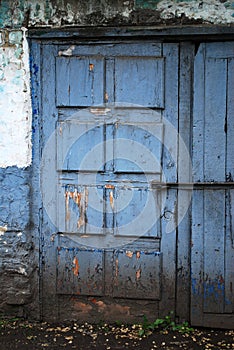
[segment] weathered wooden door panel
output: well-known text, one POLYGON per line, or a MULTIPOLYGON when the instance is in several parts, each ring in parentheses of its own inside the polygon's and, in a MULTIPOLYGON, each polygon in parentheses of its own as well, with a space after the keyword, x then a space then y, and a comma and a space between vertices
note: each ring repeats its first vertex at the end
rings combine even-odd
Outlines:
POLYGON ((58 251, 57 262, 57 272, 58 270, 57 279, 57 294, 79 295, 83 295, 98 296, 103 295, 104 291, 104 272, 103 268, 104 262, 104 256, 103 251, 95 250, 97 251, 92 251, 92 259, 90 259, 90 250, 86 249, 73 248, 63 247, 59 247, 58 251))
POLYGON ((152 243, 148 244, 146 242, 144 251, 136 250, 127 250, 125 249, 114 251, 114 264, 113 268, 114 272, 114 289, 113 296, 119 298, 144 299, 161 300, 161 262, 162 254, 154 249, 152 249, 152 243))
POLYGON ((121 57, 114 60, 115 74, 114 72, 115 86, 115 101, 121 102, 122 101, 129 103, 141 105, 147 107, 153 107, 164 108, 164 58, 160 57, 145 57, 144 59, 141 57, 121 57))
POLYGON ((55 173, 56 185, 51 181, 51 187, 55 187, 56 197, 49 204, 55 208, 55 224, 51 225, 45 211, 42 224, 43 240, 43 318, 78 318, 92 320, 96 318, 134 320, 144 314, 154 318, 175 309, 176 289, 176 215, 177 190, 152 187, 150 183, 177 182, 178 136, 179 107, 181 116, 187 102, 179 103, 179 77, 181 85, 186 76, 179 71, 179 44, 146 43, 71 45, 52 45, 44 43, 42 51, 43 59, 42 76, 46 75, 43 81, 43 115, 44 125, 42 137, 45 144, 51 134, 56 134, 53 146, 55 163, 51 169, 55 173), (169 121, 177 135, 172 137, 169 127, 164 125, 163 118, 169 121))
POLYGON ((197 325, 221 327, 233 327, 234 321, 233 313, 234 309, 232 286, 234 282, 234 256, 232 219, 233 215, 233 142, 234 138, 233 125, 233 108, 234 96, 232 87, 234 74, 233 66, 234 48, 232 44, 222 44, 222 51, 220 44, 205 44, 200 46, 195 62, 195 87, 193 130, 193 154, 194 180, 201 183, 200 188, 194 191, 193 198, 192 223, 192 255, 191 259, 192 277, 192 289, 191 320, 193 324, 197 325))
POLYGON ((97 105, 102 103, 104 98, 104 58, 92 56, 74 57, 64 57, 58 56, 56 59, 56 86, 57 106, 84 106, 97 105))
POLYGON ((159 123, 152 123, 144 124, 140 122, 136 125, 128 123, 123 123, 119 122, 115 125, 114 140, 114 171, 122 173, 150 173, 148 172, 161 174, 161 162, 163 139, 163 124, 159 123))
POLYGON ((105 142, 104 135, 105 131, 103 125, 82 122, 73 119, 70 120, 59 122, 57 126, 57 170, 66 171, 75 171, 78 169, 84 171, 104 171, 105 142), (95 147, 95 157, 91 157, 90 153, 95 147))

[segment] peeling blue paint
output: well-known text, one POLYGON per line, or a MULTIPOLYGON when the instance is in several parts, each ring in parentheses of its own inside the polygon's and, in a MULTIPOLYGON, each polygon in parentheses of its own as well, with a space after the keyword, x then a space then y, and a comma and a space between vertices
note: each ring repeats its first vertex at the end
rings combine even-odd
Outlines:
POLYGON ((200 294, 198 289, 197 286, 197 282, 196 278, 191 278, 191 286, 193 295, 198 295, 200 294))
POLYGON ((29 225, 30 219, 30 198, 29 173, 27 169, 20 169, 17 167, 11 167, 4 169, 0 169, 0 181, 1 185, 0 200, 0 226, 7 225, 9 231, 14 230, 20 231, 25 229, 29 225))
POLYGON ((204 283, 204 299, 207 299, 207 297, 214 296, 216 300, 217 299, 218 301, 218 294, 217 292, 214 284, 206 283, 204 283))

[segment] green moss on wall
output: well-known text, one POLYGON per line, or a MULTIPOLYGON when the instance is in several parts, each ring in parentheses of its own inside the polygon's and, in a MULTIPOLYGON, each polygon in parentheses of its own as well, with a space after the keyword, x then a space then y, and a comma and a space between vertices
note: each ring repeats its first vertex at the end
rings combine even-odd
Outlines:
POLYGON ((157 8, 157 4, 161 1, 159 0, 136 0, 135 3, 135 7, 139 9, 139 8, 146 9, 153 9, 157 8))
POLYGON ((0 27, 10 27, 11 25, 11 18, 10 5, 10 1, 4 0, 2 0, 0 3, 0 27))

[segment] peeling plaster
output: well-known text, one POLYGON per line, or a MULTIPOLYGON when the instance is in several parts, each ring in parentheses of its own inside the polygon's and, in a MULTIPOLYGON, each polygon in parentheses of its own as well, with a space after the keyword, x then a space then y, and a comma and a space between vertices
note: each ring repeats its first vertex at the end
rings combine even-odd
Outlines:
POLYGON ((206 0, 202 1, 192 0, 138 0, 132 1, 116 2, 105 0, 80 1, 70 0, 65 1, 61 0, 46 0, 48 1, 36 0, 31 1, 23 0, 18 1, 14 0, 1 3, 0 27, 5 27, 38 26, 42 26, 57 27, 69 25, 100 25, 110 23, 114 18, 118 18, 120 24, 123 22, 131 24, 132 19, 131 15, 136 10, 155 10, 155 16, 165 20, 173 18, 179 18, 183 15, 194 20, 199 19, 205 22, 217 24, 225 24, 234 23, 234 4, 232 0, 206 0))
POLYGON ((219 24, 227 24, 234 23, 234 16, 233 18, 234 10, 230 6, 229 8, 230 3, 222 3, 218 0, 190 1, 181 1, 163 0, 158 3, 157 8, 161 13, 161 18, 167 19, 184 16, 190 19, 200 19, 208 23, 219 24))
POLYGON ((6 225, 4 226, 0 226, 0 236, 4 235, 7 230, 7 226, 6 225))
POLYGON ((27 276, 27 272, 26 272, 25 268, 20 267, 19 269, 19 273, 23 275, 27 276))
POLYGON ((29 166, 31 163, 31 107, 30 82, 29 63, 29 55, 28 44, 26 38, 26 29, 22 28, 22 31, 9 32, 9 45, 0 46, 0 92, 0 136, 0 167, 5 168, 9 166, 15 166, 22 168, 29 166))
POLYGON ((67 50, 59 51, 58 54, 59 56, 63 56, 67 57, 68 56, 72 56, 73 50, 74 52, 75 46, 74 45, 70 46, 67 50))
MULTIPOLYGON (((162 1, 158 0, 152 1, 136 1, 135 7, 131 1, 124 2, 122 6, 111 5, 104 1, 98 2, 87 2, 84 6, 78 2, 70 1, 65 4, 63 1, 46 1, 48 2, 38 1, 30 4, 30 9, 29 26, 44 26, 59 27, 63 25, 75 25, 86 24, 87 26, 88 17, 100 13, 102 14, 101 22, 109 21, 116 16, 120 16, 127 21, 131 18, 131 13, 134 12, 135 8, 150 9, 156 9, 160 14, 160 18, 165 20, 173 18, 179 18, 182 16, 192 19, 200 19, 207 23, 222 24, 227 24, 234 23, 234 16, 233 3, 229 1, 223 3, 219 0, 207 0, 203 1, 189 0, 185 1, 163 0, 162 1)), ((97 16, 96 20, 97 24, 100 24, 97 16)), ((89 23, 92 25, 95 23, 89 23)))

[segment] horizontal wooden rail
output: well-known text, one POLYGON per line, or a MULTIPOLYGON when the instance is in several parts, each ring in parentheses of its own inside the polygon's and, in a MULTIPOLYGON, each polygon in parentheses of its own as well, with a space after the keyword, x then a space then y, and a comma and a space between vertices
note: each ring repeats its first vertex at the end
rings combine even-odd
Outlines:
POLYGON ((213 190, 231 189, 233 188, 234 190, 234 182, 197 182, 191 183, 183 182, 179 183, 167 182, 156 182, 152 181, 151 184, 151 188, 156 189, 165 189, 169 188, 183 190, 202 190, 206 189, 213 190))

